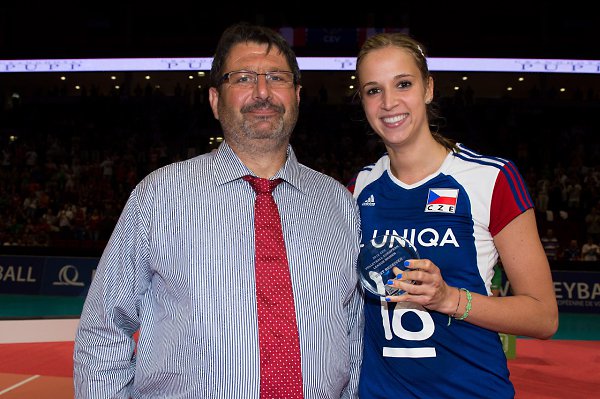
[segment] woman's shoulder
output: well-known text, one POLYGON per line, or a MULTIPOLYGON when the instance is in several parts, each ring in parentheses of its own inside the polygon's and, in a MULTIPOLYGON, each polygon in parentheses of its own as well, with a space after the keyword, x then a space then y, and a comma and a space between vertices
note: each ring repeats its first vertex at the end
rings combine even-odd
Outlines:
POLYGON ((500 156, 487 154, 471 148, 462 143, 456 143, 456 149, 453 153, 454 157, 468 163, 475 165, 479 165, 483 167, 489 167, 501 169, 509 168, 516 171, 517 167, 512 160, 500 156))

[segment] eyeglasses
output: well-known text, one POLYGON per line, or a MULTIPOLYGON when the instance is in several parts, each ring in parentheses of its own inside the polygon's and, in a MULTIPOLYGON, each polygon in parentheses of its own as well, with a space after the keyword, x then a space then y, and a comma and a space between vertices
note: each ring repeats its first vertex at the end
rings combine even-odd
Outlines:
POLYGON ((295 82, 295 78, 293 72, 287 71, 275 71, 263 73, 258 73, 254 71, 232 71, 223 75, 219 83, 220 84, 227 80, 231 86, 242 88, 252 88, 258 83, 258 76, 263 75, 265 78, 268 85, 273 88, 291 88, 295 82))

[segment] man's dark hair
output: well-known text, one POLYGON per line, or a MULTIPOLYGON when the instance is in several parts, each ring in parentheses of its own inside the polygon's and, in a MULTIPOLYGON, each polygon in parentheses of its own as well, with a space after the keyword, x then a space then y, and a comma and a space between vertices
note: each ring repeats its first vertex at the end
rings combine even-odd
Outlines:
POLYGON ((232 47, 237 44, 242 43, 250 43, 267 44, 267 52, 269 52, 275 47, 280 53, 284 55, 294 75, 294 81, 295 85, 300 84, 300 80, 301 76, 295 53, 285 39, 279 33, 269 28, 242 22, 230 26, 224 31, 218 43, 212 64, 210 74, 210 83, 211 87, 217 87, 220 85, 222 76, 229 71, 224 71, 223 68, 227 57, 232 47))

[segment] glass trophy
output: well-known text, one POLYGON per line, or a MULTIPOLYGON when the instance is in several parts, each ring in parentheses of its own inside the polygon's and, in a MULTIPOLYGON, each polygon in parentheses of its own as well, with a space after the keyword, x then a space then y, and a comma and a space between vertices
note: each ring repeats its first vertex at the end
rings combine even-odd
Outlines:
POLYGON ((404 265, 405 260, 412 259, 418 259, 419 255, 417 249, 407 240, 395 234, 386 234, 375 237, 361 245, 358 262, 358 266, 361 283, 365 289, 376 295, 384 297, 386 296, 401 295, 405 291, 387 284, 388 280, 393 279, 402 271, 406 269, 404 265))

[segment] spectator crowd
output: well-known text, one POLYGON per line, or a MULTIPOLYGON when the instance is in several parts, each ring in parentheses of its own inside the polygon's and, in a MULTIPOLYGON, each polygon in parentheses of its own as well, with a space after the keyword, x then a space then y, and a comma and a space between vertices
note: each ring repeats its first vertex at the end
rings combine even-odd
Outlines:
MULTIPOLYGON (((168 163, 189 158, 210 150, 219 144, 219 128, 211 113, 204 91, 180 87, 171 94, 149 87, 143 90, 138 87, 129 93, 83 90, 77 95, 68 95, 58 90, 41 90, 35 95, 22 98, 9 90, 0 89, 0 244, 6 246, 36 246, 68 248, 103 248, 130 192, 137 182, 149 172, 168 163)), ((540 234, 550 260, 599 260, 600 251, 600 142, 594 118, 600 112, 600 101, 596 93, 572 96, 568 100, 560 99, 548 92, 533 91, 525 98, 478 98, 476 92, 458 93, 446 97, 438 95, 437 100, 443 120, 439 128, 444 134, 478 151, 513 160, 523 175, 536 206, 540 234)), ((301 116, 291 141, 301 162, 334 177, 344 184, 364 165, 378 158, 383 148, 374 135, 369 133, 359 106, 353 98, 332 101, 322 88, 313 98, 306 94, 301 103, 301 116)))

